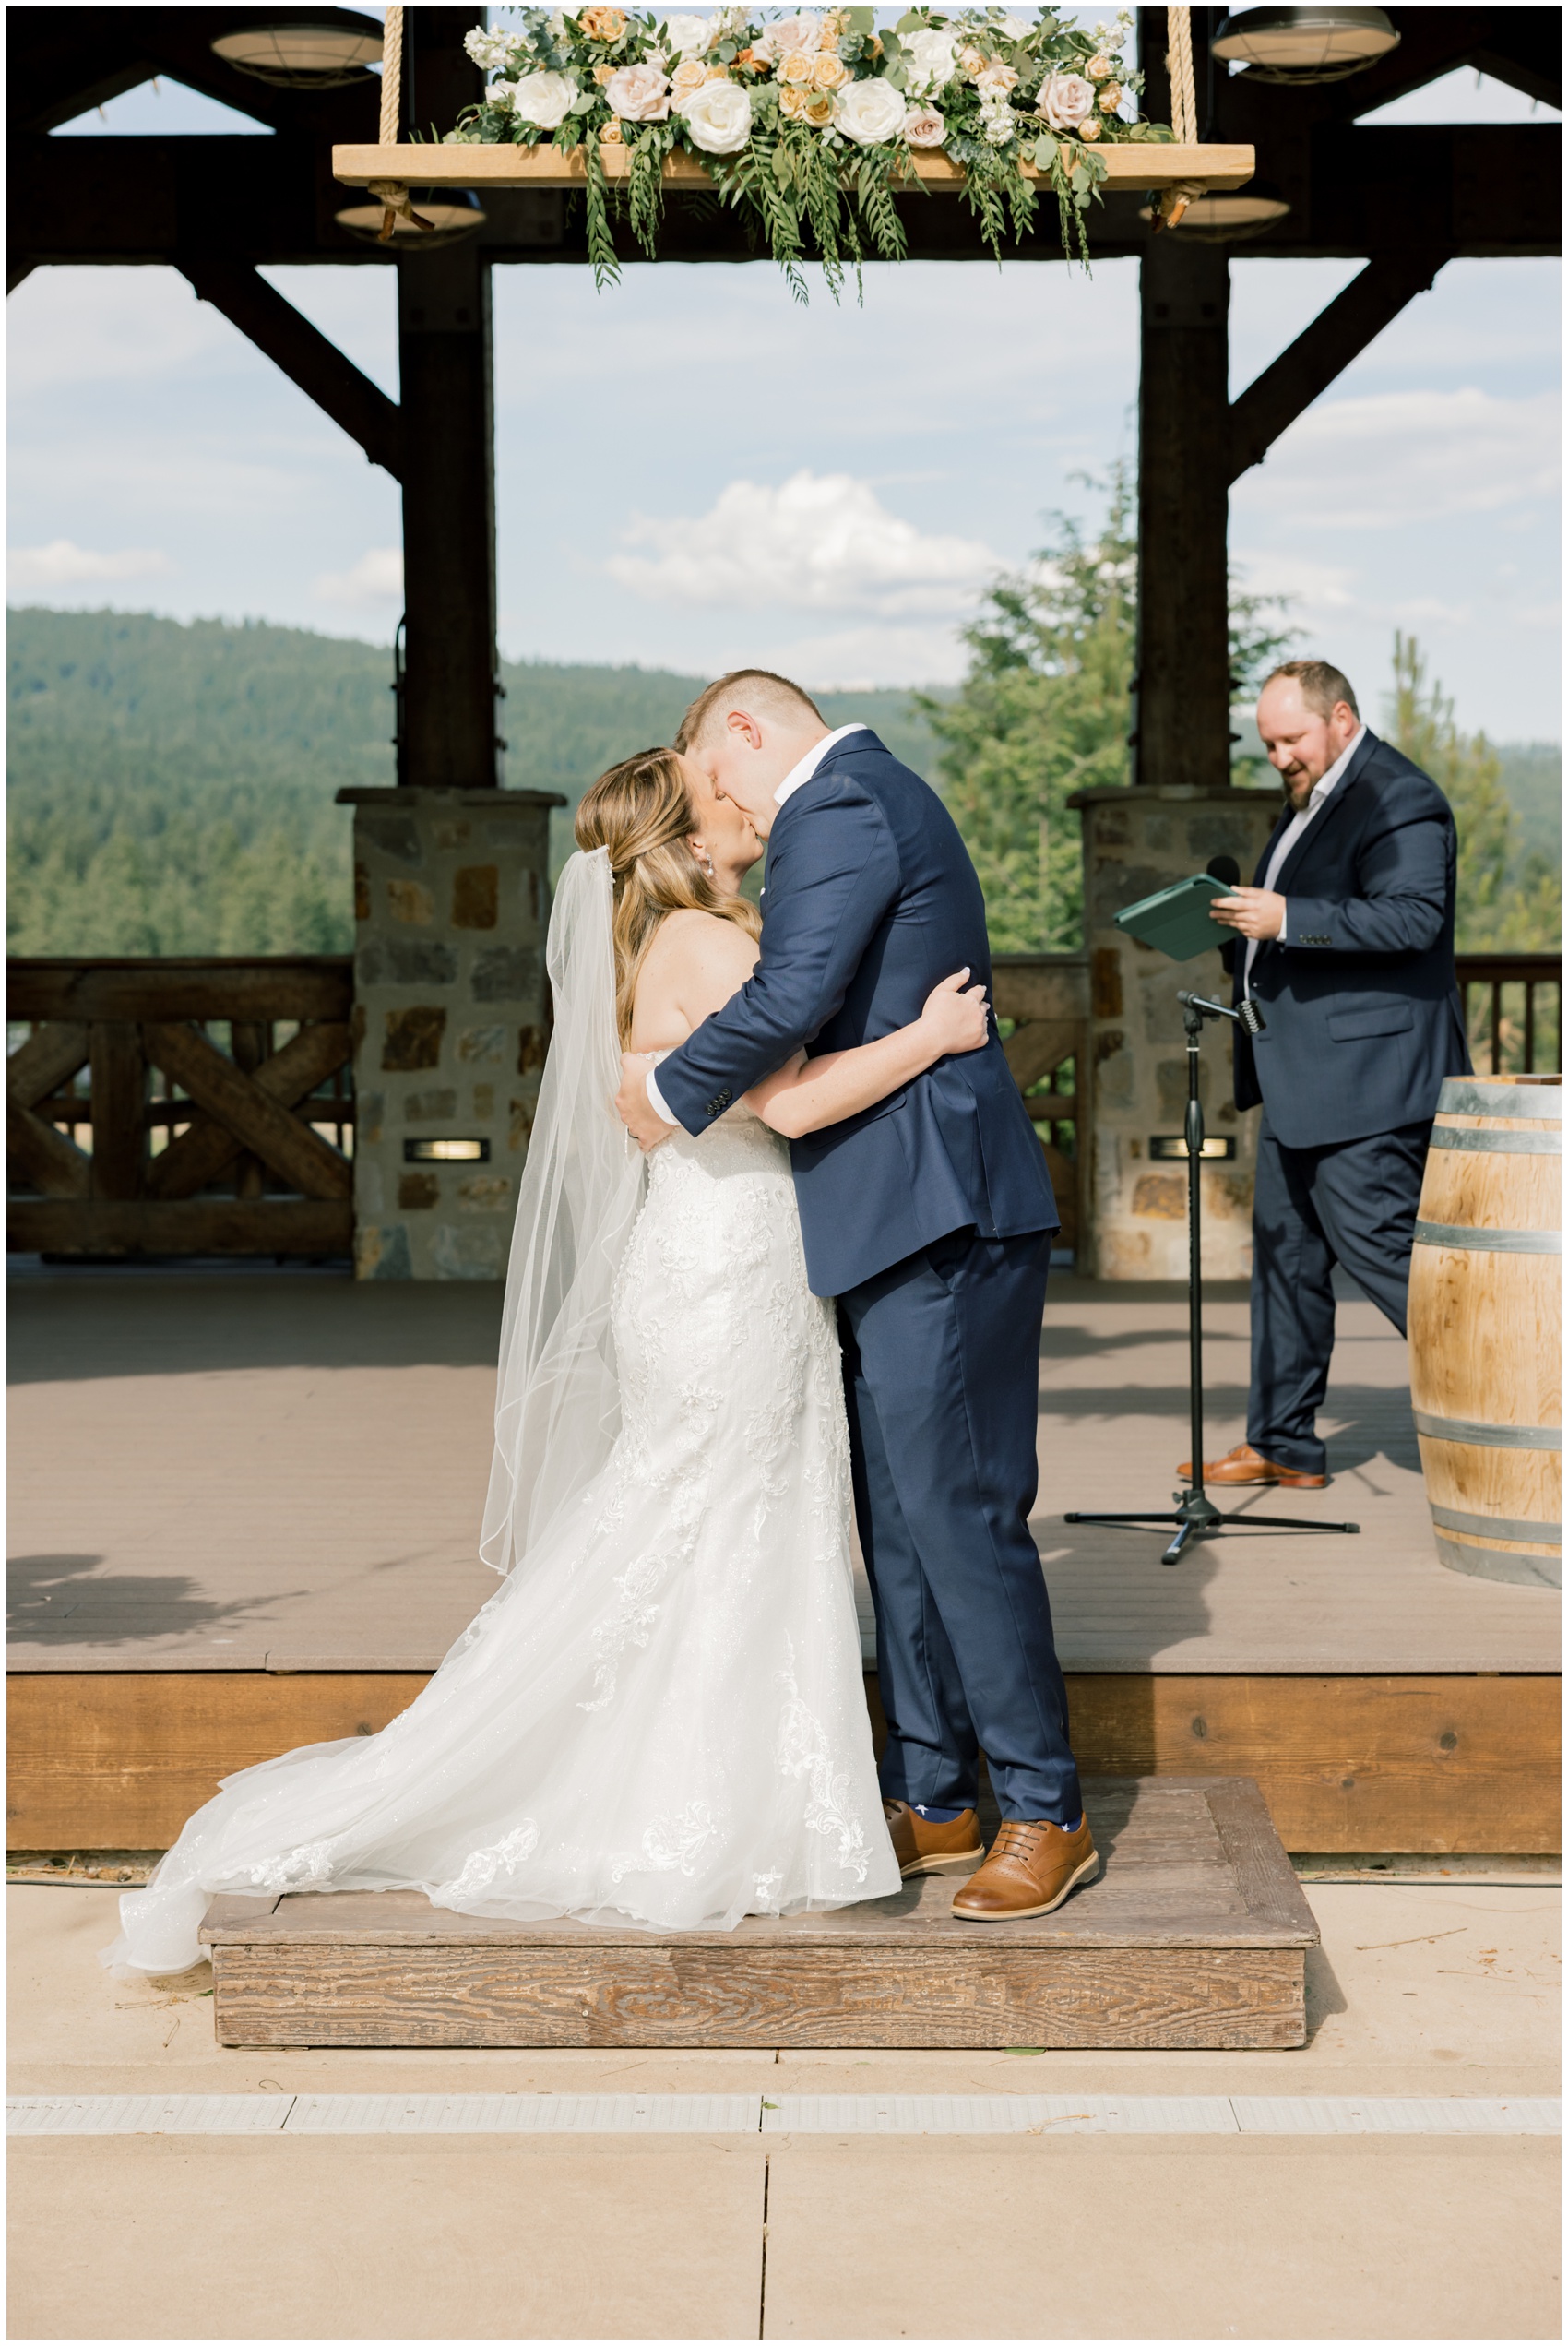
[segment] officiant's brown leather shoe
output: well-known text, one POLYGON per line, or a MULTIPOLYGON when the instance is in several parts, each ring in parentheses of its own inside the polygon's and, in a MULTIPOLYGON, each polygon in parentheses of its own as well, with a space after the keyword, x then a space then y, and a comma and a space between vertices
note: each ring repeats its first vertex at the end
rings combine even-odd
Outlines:
POLYGON ((884 1800, 884 1814, 903 1877, 946 1871, 984 1856, 976 1811, 968 1807, 949 1822, 938 1822, 922 1817, 916 1809, 904 1802, 884 1800))
MULTIPOLYGON (((1324 1488, 1328 1481, 1325 1475, 1307 1473, 1277 1465, 1243 1442, 1219 1460, 1204 1462, 1204 1482, 1222 1485, 1265 1484, 1290 1488, 1324 1488)), ((1190 1479, 1192 1471, 1191 1461, 1182 1461, 1177 1471, 1180 1478, 1190 1479)))
POLYGON ((1062 1904, 1077 1886, 1095 1877, 1102 1866, 1086 1817, 1071 1834, 1051 1821, 1004 1820, 985 1862, 956 1894, 951 1911, 960 1920, 1014 1920, 1048 1913, 1062 1904))

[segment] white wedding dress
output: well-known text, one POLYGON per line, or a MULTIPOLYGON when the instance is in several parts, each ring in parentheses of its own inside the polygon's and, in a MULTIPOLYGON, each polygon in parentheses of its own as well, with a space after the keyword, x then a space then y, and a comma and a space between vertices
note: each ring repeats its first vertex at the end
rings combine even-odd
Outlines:
POLYGON ((786 1144, 740 1106, 696 1141, 682 1134, 657 1151, 604 1292, 620 1411, 587 1486, 574 1490, 558 1446, 573 1438, 592 1463, 591 1428, 552 1420, 552 1518, 410 1708, 377 1736, 310 1746, 233 1776, 189 1823, 146 1888, 121 1899, 122 1933, 104 1962, 162 1974, 199 1959, 198 1926, 213 1894, 420 1888, 437 1905, 473 1914, 688 1929, 890 1895, 900 1887, 875 1777, 851 1578, 849 1451, 833 1305, 809 1292, 786 1144))

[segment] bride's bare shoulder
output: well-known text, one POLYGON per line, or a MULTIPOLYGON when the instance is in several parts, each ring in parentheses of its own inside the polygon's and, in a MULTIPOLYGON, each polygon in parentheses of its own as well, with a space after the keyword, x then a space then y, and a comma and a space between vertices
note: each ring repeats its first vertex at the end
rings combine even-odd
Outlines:
POLYGON ((646 967, 657 961, 671 969, 740 966, 747 972, 755 962, 759 947, 748 931, 734 922, 695 908, 674 911, 665 917, 648 952, 646 967))

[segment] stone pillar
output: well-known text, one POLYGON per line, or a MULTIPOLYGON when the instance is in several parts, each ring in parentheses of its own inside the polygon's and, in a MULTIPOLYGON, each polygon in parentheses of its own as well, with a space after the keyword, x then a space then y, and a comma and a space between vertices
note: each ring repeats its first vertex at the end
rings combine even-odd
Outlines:
POLYGON ((339 793, 354 809, 356 947, 354 1023, 356 1275, 362 1279, 497 1279, 503 1276, 549 1032, 544 953, 549 910, 549 813, 565 802, 552 792, 351 790, 339 793))
MULTIPOLYGON (((1187 1277, 1185 1161, 1162 1161, 1150 1151, 1156 1138, 1181 1138, 1186 1097, 1185 1042, 1178 990, 1194 990, 1228 1004, 1230 989, 1217 950, 1181 964, 1122 934, 1112 923, 1118 910, 1206 866, 1212 855, 1229 852, 1248 877, 1276 820, 1279 801, 1273 790, 1111 788, 1078 792, 1069 803, 1082 813, 1085 871, 1085 935, 1090 971, 1090 1064, 1080 1078, 1080 1147, 1091 1151, 1087 1181, 1088 1229, 1080 1268, 1107 1281, 1187 1277)), ((1224 1280, 1249 1276, 1256 1113, 1239 1114, 1233 1104, 1229 1027, 1206 1028, 1201 1061, 1207 1136, 1234 1141, 1234 1159, 1206 1164, 1203 1174, 1205 1275, 1224 1280)))

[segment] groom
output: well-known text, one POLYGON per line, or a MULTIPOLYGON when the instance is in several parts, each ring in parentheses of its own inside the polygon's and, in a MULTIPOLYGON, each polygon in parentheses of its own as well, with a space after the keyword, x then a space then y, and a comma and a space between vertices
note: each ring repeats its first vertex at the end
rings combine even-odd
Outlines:
MULTIPOLYGON (((979 1752, 984 1751, 1004 1823, 987 1858, 956 1895, 956 1915, 1000 1921, 1049 1911, 1099 1866, 1082 1808, 1045 1586, 1028 1523, 1037 1487, 1038 1356, 1055 1205, 1039 1146, 995 1034, 980 1051, 943 1060, 887 1101, 791 1145, 810 1285, 837 1299, 859 1527, 875 1605, 880 1686, 890 1734, 880 1769, 890 1832, 905 1875, 944 1869, 981 1852, 976 1816, 979 1752)), ((688 709, 677 744, 769 841, 761 957, 752 980, 652 1074, 628 1055, 617 1107, 645 1149, 682 1128, 698 1137, 752 1086, 805 1047, 826 1052, 877 1039, 917 1017, 932 986, 965 965, 990 987, 983 896, 961 838, 936 794, 861 724, 830 731, 805 693, 781 676, 749 669, 719 678, 688 709)))

